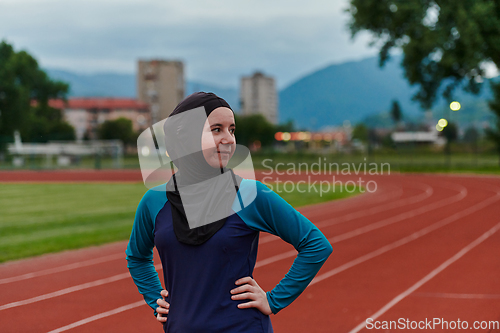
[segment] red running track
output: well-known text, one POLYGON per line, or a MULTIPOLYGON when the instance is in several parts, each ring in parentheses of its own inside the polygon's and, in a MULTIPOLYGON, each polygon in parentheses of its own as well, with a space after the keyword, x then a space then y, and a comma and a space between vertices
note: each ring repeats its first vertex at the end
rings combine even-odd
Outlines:
MULTIPOLYGON (((367 331, 365 325, 368 317, 379 322, 405 320, 416 322, 437 319, 448 321, 449 328, 436 324, 434 332, 456 331, 449 327, 459 320, 469 325, 500 321, 500 259, 500 177, 414 175, 362 177, 377 182, 377 191, 352 198, 301 208, 301 212, 320 228, 333 245, 334 251, 311 284, 297 300, 271 319, 276 332, 350 332, 367 331)), ((0 332, 162 332, 161 324, 157 323, 150 309, 143 301, 127 271, 124 252, 126 241, 103 246, 49 255, 0 265, 0 332)), ((253 275, 264 290, 271 290, 286 273, 296 254, 292 246, 273 236, 262 234, 261 238, 257 266, 253 275)), ((477 331, 495 332, 500 330, 489 328, 477 331)), ((65 180, 76 181, 75 176, 66 176, 65 180)), ((315 176, 313 180, 327 179, 331 177, 315 176)), ((301 175, 286 179, 299 180, 301 175)), ((24 181, 35 180, 24 175, 24 181)), ((421 331, 433 331, 427 326, 421 331)), ((92 177, 84 180, 100 180, 92 177)))

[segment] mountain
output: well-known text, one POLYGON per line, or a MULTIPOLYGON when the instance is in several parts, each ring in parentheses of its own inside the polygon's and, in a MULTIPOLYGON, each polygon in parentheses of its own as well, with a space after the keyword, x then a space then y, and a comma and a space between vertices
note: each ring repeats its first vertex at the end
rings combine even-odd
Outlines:
POLYGON ((412 91, 402 76, 402 71, 394 58, 382 69, 378 67, 378 59, 374 57, 358 61, 329 66, 303 77, 280 92, 280 121, 285 121, 292 118, 295 123, 311 129, 317 129, 326 124, 341 125, 345 119, 353 123, 357 123, 367 116, 388 110, 391 104, 391 100, 397 98, 404 112, 414 114, 418 112, 417 104, 411 102, 412 91))
POLYGON ((46 73, 53 79, 64 81, 70 84, 70 88, 69 97, 120 97, 135 98, 136 94, 136 87, 135 74, 100 73, 87 75, 75 73, 63 70, 51 69, 45 69, 46 73))
MULTIPOLYGON (((284 122, 290 119, 301 128, 318 129, 327 125, 339 125, 348 119, 351 123, 366 122, 374 125, 389 124, 387 118, 393 99, 398 99, 405 116, 409 120, 417 119, 423 117, 423 112, 419 105, 411 100, 418 87, 410 87, 403 75, 403 70, 400 66, 401 57, 393 57, 382 69, 378 65, 378 56, 359 61, 355 61, 329 66, 314 72, 296 81, 281 91, 279 95, 280 108, 279 121, 284 122)), ((465 93, 457 89, 455 99, 461 102, 463 107, 463 113, 468 111, 469 115, 463 119, 478 119, 485 119, 484 104, 476 109, 476 105, 491 97, 488 84, 484 84, 481 94, 474 96, 465 93), (469 114, 481 110, 481 115, 475 117, 469 114)), ((432 109, 433 113, 446 115, 448 105, 441 98, 432 109)))

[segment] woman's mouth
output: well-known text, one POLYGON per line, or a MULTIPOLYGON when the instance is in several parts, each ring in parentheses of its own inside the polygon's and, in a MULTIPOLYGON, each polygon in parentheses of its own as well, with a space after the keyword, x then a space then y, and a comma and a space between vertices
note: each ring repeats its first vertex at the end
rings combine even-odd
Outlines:
POLYGON ((231 155, 230 151, 217 151, 217 154, 224 158, 226 158, 230 157, 230 153, 231 155))

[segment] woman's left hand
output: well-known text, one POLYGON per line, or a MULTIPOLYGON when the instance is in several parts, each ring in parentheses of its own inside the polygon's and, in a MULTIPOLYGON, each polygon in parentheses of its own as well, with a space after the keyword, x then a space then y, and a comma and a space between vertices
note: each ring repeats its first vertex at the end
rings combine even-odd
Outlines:
POLYGON ((245 303, 238 304, 238 308, 242 309, 254 307, 261 311, 263 314, 268 315, 272 314, 269 304, 267 299, 266 292, 262 290, 255 280, 251 277, 247 276, 236 281, 235 284, 241 286, 231 290, 232 298, 234 300, 250 299, 253 300, 245 303))

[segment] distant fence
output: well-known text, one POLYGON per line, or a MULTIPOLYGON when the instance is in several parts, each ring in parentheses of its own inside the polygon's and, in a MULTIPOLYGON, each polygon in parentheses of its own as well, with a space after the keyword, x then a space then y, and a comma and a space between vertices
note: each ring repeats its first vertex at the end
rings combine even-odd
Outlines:
POLYGON ((92 161, 94 168, 101 169, 103 160, 110 160, 112 168, 121 168, 123 163, 124 149, 123 143, 119 140, 96 140, 85 142, 63 141, 54 141, 46 143, 22 143, 18 141, 7 145, 7 151, 9 155, 8 161, 4 156, 3 168, 8 168, 10 163, 10 168, 42 168, 46 169, 70 167, 91 167, 92 161))

